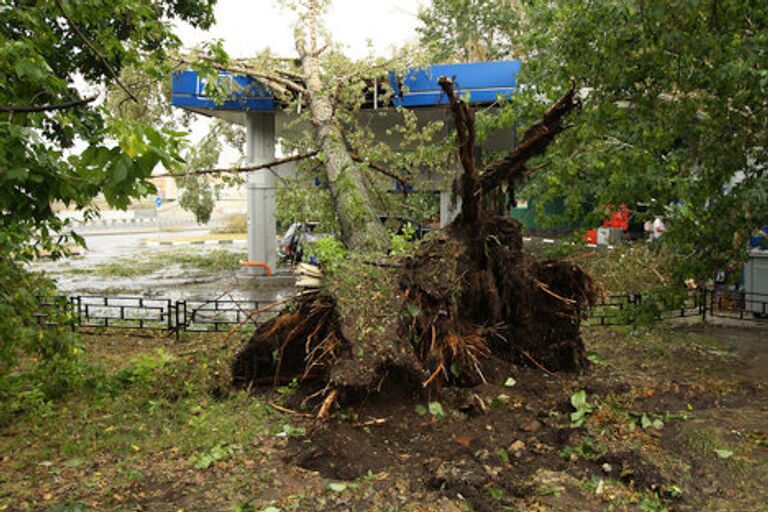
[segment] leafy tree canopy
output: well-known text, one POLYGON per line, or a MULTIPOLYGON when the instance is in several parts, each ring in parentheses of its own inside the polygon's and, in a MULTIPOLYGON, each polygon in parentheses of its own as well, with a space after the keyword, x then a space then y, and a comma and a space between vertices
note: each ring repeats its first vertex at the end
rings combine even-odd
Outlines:
POLYGON ((180 133, 151 126, 151 116, 127 115, 115 106, 135 103, 137 109, 161 110, 159 105, 142 102, 137 96, 129 69, 142 70, 141 75, 167 76, 166 53, 180 43, 171 31, 172 22, 182 20, 206 29, 213 23, 213 0, 82 0, 22 1, 0 0, 0 424, 25 410, 42 407, 46 401, 65 392, 81 375, 75 336, 65 328, 65 310, 51 282, 27 271, 19 263, 45 248, 61 253, 61 242, 67 239, 66 224, 57 218, 53 209, 57 203, 79 208, 91 217, 99 212, 93 200, 102 195, 110 206, 119 208, 155 190, 148 177, 159 162, 171 168, 179 161, 180 133), (48 313, 47 321, 61 324, 61 328, 43 327, 36 314, 48 313), (16 371, 20 354, 28 354, 26 373, 16 371))
POLYGON ((0 168, 0 251, 21 257, 43 247, 55 248, 64 224, 54 215, 53 206, 57 202, 83 209, 90 217, 98 212, 92 201, 100 193, 111 207, 125 207, 131 199, 143 196, 155 190, 148 178, 158 162, 170 167, 178 160, 179 133, 157 129, 145 122, 113 116, 105 106, 104 95, 106 87, 111 84, 123 90, 123 101, 136 101, 135 96, 119 78, 123 69, 132 65, 157 75, 166 73, 165 56, 180 43, 171 30, 172 22, 183 21, 205 29, 213 23, 213 0, 196 1, 180 0, 100 0, 32 2, 3 0, 0 4, 0 168))
POLYGON ((565 196, 569 216, 579 217, 584 210, 600 213, 604 205, 628 204, 633 209, 640 203, 648 205, 647 217, 660 216, 667 218, 666 244, 673 251, 682 276, 708 277, 718 268, 725 268, 744 257, 749 232, 768 222, 768 110, 768 10, 762 1, 731 2, 691 0, 674 1, 607 0, 599 2, 579 1, 534 1, 527 7, 527 58, 524 65, 524 79, 531 93, 553 96, 568 77, 575 77, 585 94, 583 112, 547 156, 549 172, 535 179, 529 192, 538 198, 565 196))
POLYGON ((433 0, 432 4, 419 12, 418 17, 422 24, 417 30, 422 44, 431 51, 436 62, 458 61, 462 62, 494 60, 504 58, 517 52, 522 11, 517 0, 433 0))

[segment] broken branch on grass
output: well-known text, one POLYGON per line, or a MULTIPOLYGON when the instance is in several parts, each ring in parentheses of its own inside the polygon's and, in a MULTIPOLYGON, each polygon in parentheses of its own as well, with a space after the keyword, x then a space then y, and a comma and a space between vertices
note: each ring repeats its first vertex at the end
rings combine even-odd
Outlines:
POLYGON ((362 427, 379 426, 384 424, 388 421, 387 418, 373 418, 373 419, 361 422, 353 423, 352 426, 355 427, 362 427))
POLYGON ((312 417, 313 415, 307 413, 303 413, 298 411, 281 406, 272 402, 267 402, 268 405, 274 409, 285 413, 297 416, 306 417, 312 417))

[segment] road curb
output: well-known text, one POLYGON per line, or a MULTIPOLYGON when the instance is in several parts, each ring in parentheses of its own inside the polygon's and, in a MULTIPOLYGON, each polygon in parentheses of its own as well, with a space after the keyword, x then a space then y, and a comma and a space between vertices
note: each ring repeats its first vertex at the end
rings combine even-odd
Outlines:
POLYGON ((222 240, 147 240, 146 242, 148 246, 170 246, 193 245, 243 245, 247 244, 247 239, 224 239, 222 240))

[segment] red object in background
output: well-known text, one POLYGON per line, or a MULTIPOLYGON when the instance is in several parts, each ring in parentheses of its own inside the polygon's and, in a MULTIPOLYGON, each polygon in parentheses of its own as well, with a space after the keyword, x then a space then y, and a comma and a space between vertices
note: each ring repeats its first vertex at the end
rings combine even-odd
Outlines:
POLYGON ((605 207, 609 214, 609 219, 603 221, 603 227, 608 228, 619 229, 626 232, 629 228, 629 211, 627 205, 621 205, 618 209, 614 209, 609 204, 605 207))
POLYGON ((596 229, 588 230, 585 236, 585 241, 587 244, 596 245, 597 243, 598 237, 598 233, 596 229))

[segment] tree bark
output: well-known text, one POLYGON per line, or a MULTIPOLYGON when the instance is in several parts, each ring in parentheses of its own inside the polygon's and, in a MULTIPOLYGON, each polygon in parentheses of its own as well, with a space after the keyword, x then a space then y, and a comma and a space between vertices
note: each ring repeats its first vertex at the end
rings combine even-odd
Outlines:
POLYGON ((385 251, 389 245, 389 239, 385 229, 373 207, 372 201, 363 176, 363 171, 350 154, 344 143, 340 126, 335 118, 332 91, 325 87, 321 79, 319 55, 322 51, 317 43, 317 16, 310 16, 307 22, 309 25, 304 35, 309 40, 296 39, 301 60, 303 76, 314 133, 323 160, 332 199, 341 231, 342 240, 349 249, 367 251, 385 251))
POLYGON ((537 169, 529 169, 525 163, 533 157, 542 154, 557 135, 565 129, 564 120, 568 113, 580 107, 580 103, 576 97, 575 84, 551 107, 546 111, 540 120, 528 128, 524 134, 523 139, 508 155, 489 164, 480 173, 474 161, 474 148, 475 130, 473 113, 464 102, 457 98, 451 80, 441 76, 438 82, 449 100, 457 135, 457 148, 464 171, 458 188, 462 197, 462 209, 454 224, 474 225, 483 214, 483 195, 490 195, 503 184, 507 184, 509 198, 514 202, 514 186, 537 169))

